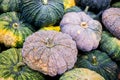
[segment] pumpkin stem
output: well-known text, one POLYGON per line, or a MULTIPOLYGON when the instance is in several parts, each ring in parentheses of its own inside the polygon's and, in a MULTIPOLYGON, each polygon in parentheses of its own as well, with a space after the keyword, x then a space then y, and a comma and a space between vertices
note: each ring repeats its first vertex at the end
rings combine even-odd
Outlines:
POLYGON ((42 0, 42 2, 44 5, 48 4, 48 0, 42 0))
POLYGON ((89 9, 89 5, 88 7, 87 5, 84 11, 86 13, 87 13, 89 9))
POLYGON ((15 72, 19 72, 20 71, 20 67, 25 65, 25 63, 21 62, 17 63, 13 68, 14 73, 15 72))
POLYGON ((89 27, 88 26, 86 22, 81 22, 80 26, 81 24, 81 27, 85 28, 89 27))
POLYGON ((50 48, 54 46, 54 45, 51 39, 47 38, 46 45, 49 49, 50 48))
POLYGON ((94 57, 93 55, 92 60, 93 65, 97 65, 98 63, 95 55, 94 57))
POLYGON ((16 27, 17 29, 19 25, 17 24, 19 23, 13 23, 12 27, 16 29, 16 27))

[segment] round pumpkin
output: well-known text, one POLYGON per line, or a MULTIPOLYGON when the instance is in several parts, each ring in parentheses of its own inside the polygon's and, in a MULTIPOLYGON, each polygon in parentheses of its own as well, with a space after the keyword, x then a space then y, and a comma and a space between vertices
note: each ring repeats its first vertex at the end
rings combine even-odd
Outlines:
POLYGON ((49 27, 44 27, 39 30, 54 30, 60 32, 60 26, 47 26, 49 27))
POLYGON ((7 50, 2 52, 1 54, 0 52, 0 80, 44 80, 44 78, 42 74, 36 71, 32 70, 29 68, 28 67, 23 61, 22 56, 22 52, 21 54, 22 50, 22 49, 11 48, 7 50))
POLYGON ((33 24, 39 28, 41 27, 54 25, 56 23, 61 19, 64 13, 64 8, 63 1, 61 0, 21 0, 21 5, 22 3, 21 8, 22 16, 25 18, 28 23, 32 23, 33 24))
POLYGON ((91 11, 98 13, 99 12, 108 8, 109 7, 110 7, 111 0, 78 0, 77 3, 77 5, 83 7, 81 8, 86 8, 84 7, 89 6, 91 11))
POLYGON ((102 21, 106 28, 115 36, 120 39, 120 8, 110 8, 106 10, 105 10, 102 15, 102 21))
POLYGON ((56 76, 55 75, 64 73, 65 71, 71 69, 74 65, 77 59, 77 50, 75 41, 72 40, 72 36, 71 38, 68 34, 66 34, 59 32, 50 30, 46 31, 45 30, 41 30, 37 32, 36 32, 30 36, 26 38, 25 42, 23 46, 22 55, 26 64, 31 68, 35 70, 39 71, 46 75, 52 76, 56 76))
POLYGON ((102 38, 100 42, 100 49, 105 52, 113 59, 116 61, 120 61, 120 40, 113 36, 113 35, 106 31, 103 31, 102 36, 102 38))
POLYGON ((102 76, 97 73, 96 72, 86 68, 75 68, 71 70, 67 72, 66 72, 61 76, 59 80, 105 80, 102 76))
POLYGON ((0 0, 0 12, 4 12, 15 11, 19 11, 21 0, 0 0))
POLYGON ((73 39, 74 41, 75 39, 78 49, 79 49, 83 51, 90 51, 97 48, 99 44, 99 42, 101 39, 102 28, 101 24, 97 21, 92 19, 90 16, 86 15, 86 13, 82 12, 69 12, 71 13, 66 13, 63 17, 62 21, 60 23, 61 30, 62 32, 70 35, 73 39))
POLYGON ((95 50, 85 53, 87 55, 78 56, 77 63, 76 61, 75 67, 83 68, 87 68, 95 71, 105 78, 105 80, 117 80, 117 70, 118 68, 116 63, 112 61, 110 57, 105 53, 101 51, 97 50, 95 50))
POLYGON ((6 47, 22 47, 24 41, 26 37, 32 34, 34 30, 33 30, 31 25, 27 23, 26 24, 22 18, 21 20, 21 15, 19 13, 15 12, 6 12, 8 13, 4 13, 0 15, 0 43, 4 44, 6 47))

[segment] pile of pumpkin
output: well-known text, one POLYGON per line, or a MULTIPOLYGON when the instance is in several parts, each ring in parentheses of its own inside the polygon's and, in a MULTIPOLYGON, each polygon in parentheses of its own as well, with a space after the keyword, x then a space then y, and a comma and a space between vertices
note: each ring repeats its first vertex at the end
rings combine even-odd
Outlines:
POLYGON ((120 76, 119 77, 120 69, 120 1, 118 0, 75 0, 77 1, 71 0, 0 0, 0 58, 0 80, 119 80, 120 76))

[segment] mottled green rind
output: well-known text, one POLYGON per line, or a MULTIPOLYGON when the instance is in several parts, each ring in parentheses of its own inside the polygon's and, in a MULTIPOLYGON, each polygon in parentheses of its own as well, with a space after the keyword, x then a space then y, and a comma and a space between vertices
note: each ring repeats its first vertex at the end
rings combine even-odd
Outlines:
POLYGON ((102 38, 100 42, 100 49, 105 52, 113 59, 116 61, 120 61, 120 40, 115 37, 111 34, 109 32, 103 31, 102 36, 102 38))
POLYGON ((83 68, 87 68, 95 71, 105 78, 105 80, 117 80, 117 68, 118 68, 116 63, 112 61, 106 53, 96 50, 89 52, 86 53, 86 55, 78 56, 78 59, 75 65, 75 67, 83 68), (97 57, 96 58, 96 62, 93 62, 93 56, 97 57))
POLYGON ((21 0, 0 0, 0 11, 3 12, 15 11, 19 11, 20 5, 21 1, 20 3, 21 0))
POLYGON ((115 2, 117 3, 112 4, 112 7, 120 8, 120 2, 115 2))
POLYGON ((67 8, 65 11, 65 13, 72 12, 78 12, 82 11, 79 7, 75 6, 74 6, 70 8, 67 8))
POLYGON ((14 80, 44 80, 44 78, 42 74, 38 72, 32 70, 25 65, 25 64, 18 67, 17 68, 18 63, 23 63, 23 61, 21 53, 21 49, 20 49, 13 48, 9 49, 5 51, 4 50, 1 54, 0 52, 0 79, 3 78, 7 79, 8 78, 12 78, 14 80), (16 71, 12 68, 16 67, 16 70, 18 71, 16 71))

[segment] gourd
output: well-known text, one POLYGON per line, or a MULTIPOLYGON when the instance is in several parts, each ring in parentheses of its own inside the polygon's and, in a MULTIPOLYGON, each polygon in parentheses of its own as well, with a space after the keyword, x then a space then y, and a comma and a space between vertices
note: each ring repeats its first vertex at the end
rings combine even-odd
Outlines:
POLYGON ((105 10, 102 15, 102 21, 107 30, 108 30, 115 36, 120 39, 120 8, 110 8, 106 10, 105 10))
POLYGON ((54 30, 60 32, 60 26, 47 26, 49 27, 44 27, 39 30, 54 30))
POLYGON ((0 43, 4 44, 6 47, 22 47, 24 41, 26 37, 32 34, 34 30, 31 25, 25 22, 24 23, 24 19, 21 19, 21 17, 20 13, 14 12, 6 12, 8 13, 4 13, 0 15, 0 43))
POLYGON ((117 80, 117 68, 118 70, 117 64, 113 61, 111 59, 106 53, 98 50, 94 50, 86 53, 83 53, 87 55, 78 56, 77 63, 76 61, 75 67, 83 68, 87 68, 95 71, 105 78, 105 80, 117 80))
POLYGON ((18 11, 19 11, 21 0, 0 0, 0 11, 3 12, 18 11))
POLYGON ((105 80, 103 77, 94 71, 86 68, 75 68, 71 70, 67 72, 66 72, 61 76, 59 80, 105 80))
POLYGON ((9 49, 4 51, 0 53, 0 80, 45 80, 43 75, 40 73, 36 71, 30 69, 23 61, 21 51, 22 53, 22 49, 11 48, 9 49))
POLYGON ((102 36, 100 43, 100 49, 108 54, 112 59, 116 61, 120 61, 120 40, 115 37, 110 33, 106 31, 103 31, 102 36))
POLYGON ((32 34, 31 36, 27 37, 24 43, 22 51, 22 55, 24 59, 24 61, 31 69, 39 71, 46 75, 52 76, 56 76, 57 74, 61 74, 65 72, 65 71, 70 69, 73 68, 75 63, 77 59, 77 53, 78 53, 75 41, 72 40, 72 37, 67 34, 64 33, 51 30, 46 31, 44 30, 39 30, 39 31, 32 34))
POLYGON ((64 13, 64 5, 62 0, 21 0, 21 11, 22 15, 28 23, 30 23, 34 25, 39 28, 46 26, 51 26, 55 24, 63 17, 64 13))
POLYGON ((66 13, 63 17, 63 18, 60 23, 60 27, 62 32, 70 35, 76 43, 79 50, 86 51, 90 51, 97 48, 99 44, 99 42, 101 39, 102 30, 102 26, 97 20, 93 20, 90 16, 86 15, 86 13, 82 12, 69 12, 71 13, 66 13))

